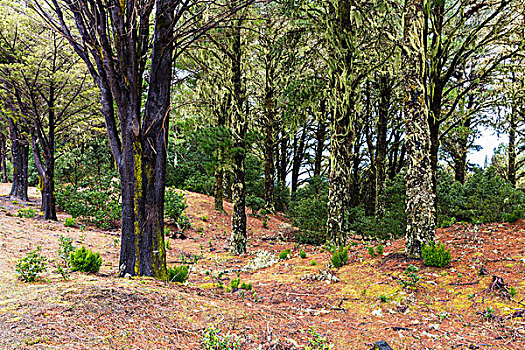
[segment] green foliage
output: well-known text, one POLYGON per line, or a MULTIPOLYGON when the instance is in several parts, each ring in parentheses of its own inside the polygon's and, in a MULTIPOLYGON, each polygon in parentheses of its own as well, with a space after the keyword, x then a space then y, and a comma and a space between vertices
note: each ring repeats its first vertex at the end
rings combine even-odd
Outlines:
POLYGON ((76 250, 70 254, 70 259, 71 267, 72 271, 79 271, 89 273, 94 273, 98 272, 102 263, 102 259, 99 253, 94 253, 89 249, 84 246, 76 250))
POLYGON ((294 226, 299 228, 300 231, 296 233, 294 238, 296 242, 303 244, 322 245, 326 240, 325 233, 327 217, 328 187, 328 183, 325 179, 318 177, 314 177, 309 179, 306 185, 298 189, 294 197, 291 202, 288 214, 292 221, 294 226))
POLYGON ((290 191, 286 185, 286 184, 281 182, 277 182, 274 187, 274 201, 275 209, 278 211, 282 212, 286 211, 289 207, 291 198, 290 197, 290 191))
POLYGON ((374 238, 383 240, 386 239, 396 239, 404 236, 406 227, 406 217, 405 208, 406 188, 404 178, 404 174, 400 173, 392 180, 388 180, 385 185, 384 199, 385 203, 385 212, 383 217, 379 218, 372 216, 367 216, 364 208, 362 205, 354 208, 350 208, 347 213, 347 230, 352 231, 366 237, 374 238))
POLYGON ((66 217, 65 221, 64 222, 64 226, 69 227, 74 227, 76 224, 76 222, 74 218, 70 217, 66 217))
POLYGON ((320 334, 316 332, 314 327, 312 326, 308 332, 311 337, 309 340, 310 345, 305 346, 305 350, 329 350, 332 348, 331 347, 326 338, 321 336, 320 334))
POLYGON ((202 218, 203 223, 204 222, 207 222, 208 220, 207 216, 205 214, 202 218))
POLYGON ((178 192, 172 188, 167 188, 165 192, 165 216, 173 221, 183 230, 190 227, 190 223, 189 218, 185 215, 185 210, 188 206, 186 200, 185 195, 182 191, 178 192))
POLYGON ((170 268, 168 268, 168 278, 169 282, 175 282, 182 283, 186 281, 188 279, 189 275, 189 266, 187 265, 177 265, 170 268))
POLYGON ((315 259, 312 259, 310 263, 311 267, 312 266, 318 265, 317 264, 315 259))
POLYGON ((38 246, 35 250, 31 251, 24 257, 16 261, 15 270, 19 274, 23 281, 27 282, 31 282, 35 281, 38 275, 46 270, 46 263, 47 259, 40 254, 41 248, 38 246))
POLYGON ((339 268, 343 266, 347 262, 348 258, 348 248, 346 247, 340 247, 335 251, 334 251, 332 255, 331 260, 332 265, 336 268, 339 268))
POLYGON ((379 298, 380 301, 382 302, 386 302, 388 301, 388 297, 384 295, 380 295, 379 298))
POLYGON ((300 257, 303 259, 305 259, 307 257, 306 253, 302 248, 299 253, 300 257))
POLYGON ((405 287, 411 287, 416 288, 418 282, 419 282, 420 278, 417 273, 419 271, 417 267, 413 265, 409 265, 404 272, 404 275, 409 278, 406 280, 400 279, 400 283, 405 287))
POLYGON ((281 260, 285 260, 288 259, 290 253, 290 249, 286 249, 282 251, 281 251, 279 255, 279 259, 281 260))
POLYGON ((89 187, 76 187, 70 184, 61 186, 57 186, 56 198, 58 206, 63 210, 70 214, 73 218, 81 217, 86 219, 100 228, 106 229, 114 227, 115 223, 120 220, 122 213, 120 198, 120 183, 116 180, 106 178, 107 181, 90 184, 84 184, 89 187))
POLYGON ((238 273, 237 278, 233 278, 230 282, 230 291, 235 291, 238 289, 248 290, 252 290, 253 288, 252 284, 251 283, 247 283, 243 281, 241 284, 241 280, 238 273))
POLYGON ((33 208, 29 207, 25 207, 27 208, 20 208, 18 211, 17 216, 20 217, 29 218, 33 218, 36 216, 36 212, 33 208))
POLYGON ((264 229, 268 229, 268 225, 267 218, 264 218, 263 221, 262 226, 264 229))
POLYGON ((246 196, 246 206, 251 208, 251 210, 253 215, 257 215, 257 212, 264 207, 265 203, 264 199, 254 195, 250 195, 246 196))
POLYGON ((455 181, 452 176, 443 172, 438 173, 438 222, 440 226, 445 227, 456 221, 462 221, 476 223, 499 222, 512 222, 522 217, 525 207, 525 194, 508 183, 496 173, 495 169, 491 166, 484 170, 477 168, 466 180, 465 185, 455 181))
POLYGON ((422 247, 422 258, 424 259, 425 265, 430 266, 443 267, 447 266, 451 259, 451 255, 449 250, 445 246, 439 242, 437 244, 433 241, 426 245, 424 244, 422 247))
POLYGON ((203 337, 201 341, 202 348, 205 350, 241 350, 240 341, 237 337, 229 335, 230 334, 225 335, 218 329, 214 327, 210 327, 203 332, 203 337))
POLYGON ((61 235, 59 238, 59 246, 58 253, 59 257, 63 260, 65 266, 69 268, 70 261, 70 257, 71 253, 75 251, 76 248, 72 245, 73 240, 72 238, 61 235))
POLYGON ((369 254, 371 257, 375 257, 375 252, 373 247, 371 246, 370 245, 367 249, 369 254))
POLYGON ((384 252, 384 247, 382 245, 378 245, 377 247, 376 245, 376 254, 378 255, 382 255, 384 252))

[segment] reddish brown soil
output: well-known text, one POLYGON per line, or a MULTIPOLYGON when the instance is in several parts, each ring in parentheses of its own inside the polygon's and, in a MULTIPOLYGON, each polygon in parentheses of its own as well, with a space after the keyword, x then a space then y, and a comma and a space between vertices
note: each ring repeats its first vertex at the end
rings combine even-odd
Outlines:
POLYGON ((409 260, 402 254, 404 241, 399 239, 386 246, 383 256, 373 258, 367 253, 368 242, 349 247, 349 264, 341 268, 328 271, 341 280, 335 284, 303 278, 326 270, 331 255, 319 247, 307 246, 298 247, 286 240, 293 234, 282 216, 270 216, 266 230, 260 217, 248 216, 248 254, 240 257, 228 254, 231 206, 225 205, 227 214, 217 214, 212 209, 213 198, 188 192, 188 214, 193 227, 185 232, 186 239, 170 239, 167 264, 172 265, 181 261, 181 256, 204 255, 193 268, 189 280, 185 285, 161 282, 147 278, 117 279, 119 240, 118 231, 103 231, 90 227, 66 228, 63 223, 67 214, 59 214, 59 222, 15 217, 19 208, 28 205, 37 208, 37 191, 32 189, 32 203, 13 202, 6 196, 10 187, 4 183, 0 188, 0 316, 0 349, 200 349, 203 330, 211 326, 240 337, 243 349, 302 349, 313 339, 307 331, 311 326, 337 349, 369 349, 376 341, 385 340, 395 349, 525 349, 525 323, 523 317, 512 317, 525 309, 525 220, 515 224, 459 225, 437 231, 437 238, 451 249, 452 261, 449 268, 426 268, 422 261, 409 260), (67 282, 56 272, 51 260, 57 257, 59 235, 72 237, 76 245, 83 244, 100 253, 104 260, 100 273, 89 275, 75 272, 67 282), (240 272, 240 280, 252 283, 254 292, 228 292, 217 286, 217 276, 223 272, 221 279, 226 286, 259 250, 269 251, 276 255, 286 247, 292 250, 292 258, 253 272, 240 272), (39 245, 49 260, 48 269, 34 284, 19 281, 15 272, 16 260, 39 245), (420 280, 415 288, 402 286, 399 279, 407 279, 403 273, 409 264, 418 266, 420 280), (516 293, 510 300, 497 290, 490 290, 493 275, 501 277, 516 293), (304 249, 308 255, 306 259, 299 258, 299 249, 304 249), (488 273, 487 277, 477 275, 483 265, 488 273), (379 301, 381 295, 388 297, 386 302, 379 301), (309 265, 314 258, 318 265, 309 265))

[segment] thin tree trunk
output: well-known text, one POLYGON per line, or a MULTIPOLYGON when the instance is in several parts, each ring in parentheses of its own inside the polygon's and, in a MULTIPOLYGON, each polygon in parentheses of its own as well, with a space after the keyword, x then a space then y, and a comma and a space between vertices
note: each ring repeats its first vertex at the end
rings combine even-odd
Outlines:
POLYGON ((298 186, 301 165, 304 157, 305 144, 306 140, 307 133, 306 126, 305 126, 302 131, 300 139, 297 131, 294 137, 293 146, 293 152, 294 150, 293 156, 292 167, 291 190, 291 194, 292 196, 296 193, 298 186))
POLYGON ((403 55, 405 104, 404 109, 405 115, 407 158, 406 189, 406 212, 407 216, 406 245, 407 254, 411 257, 420 258, 422 245, 434 239, 435 208, 432 175, 432 167, 430 155, 431 147, 428 112, 425 100, 424 70, 425 62, 425 48, 423 37, 425 0, 410 1, 406 0, 405 6, 404 50, 403 55))
POLYGON ((387 130, 388 126, 390 102, 392 91, 392 86, 390 81, 390 77, 386 75, 382 75, 379 82, 380 100, 379 102, 378 117, 376 124, 377 135, 376 150, 376 161, 375 186, 376 190, 375 195, 375 216, 379 218, 384 217, 385 209, 384 193, 385 191, 386 167, 387 139, 387 130))
POLYGON ((509 124, 509 131, 508 156, 508 162, 507 173, 508 181, 516 188, 516 143, 517 127, 518 127, 516 119, 517 114, 515 105, 513 106, 511 111, 509 124))
POLYGON ((323 153, 324 149, 324 145, 326 138, 326 125, 324 121, 325 116, 326 112, 326 100, 322 99, 320 103, 320 116, 317 127, 316 134, 316 146, 315 150, 314 171, 314 176, 321 176, 323 153))
POLYGON ((282 184, 286 184, 287 169, 288 151, 288 135, 283 131, 281 136, 280 149, 280 157, 279 161, 280 163, 278 175, 279 182, 282 184))
POLYGON ((265 210, 270 213, 275 213, 274 185, 275 181, 274 148, 274 138, 275 116, 274 108, 275 104, 273 90, 273 88, 269 85, 273 74, 271 69, 267 67, 266 78, 265 105, 265 121, 264 130, 265 134, 264 147, 265 181, 264 194, 265 206, 265 210))
MULTIPOLYGON (((224 148, 221 144, 217 150, 217 154, 215 174, 214 199, 214 209, 220 212, 224 212, 223 202, 224 192, 224 186, 223 188, 224 180, 224 148)), ((227 94, 224 99, 221 103, 222 108, 220 108, 217 117, 218 117, 217 126, 220 128, 224 128, 226 125, 226 121, 227 109, 231 103, 230 94, 227 94)))
POLYGON ((242 82, 242 77, 241 62, 242 58, 241 45, 241 33, 240 22, 233 30, 231 40, 232 40, 231 81, 233 89, 232 119, 233 139, 235 152, 233 155, 232 170, 233 174, 232 195, 232 204, 233 208, 231 242, 231 252, 234 254, 242 254, 246 253, 246 244, 247 240, 246 229, 245 194, 245 159, 246 155, 245 142, 245 137, 247 125, 246 114, 244 110, 245 98, 245 94, 242 82))
POLYGON ((7 169, 6 165, 7 159, 6 138, 4 134, 0 134, 0 149, 1 161, 0 159, 2 171, 2 180, 3 184, 8 182, 7 173, 7 169))

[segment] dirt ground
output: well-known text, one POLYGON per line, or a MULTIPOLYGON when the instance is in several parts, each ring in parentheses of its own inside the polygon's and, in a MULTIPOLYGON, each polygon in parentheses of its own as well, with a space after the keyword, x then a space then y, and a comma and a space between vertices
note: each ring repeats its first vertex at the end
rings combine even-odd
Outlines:
POLYGON ((100 230, 80 222, 74 229, 63 226, 67 214, 59 213, 59 222, 17 217, 19 208, 30 206, 39 211, 38 190, 31 188, 31 202, 14 201, 7 197, 11 185, 0 184, 0 349, 200 349, 203 332, 210 327, 220 328, 222 334, 238 335, 243 349, 303 349, 313 337, 308 331, 311 327, 337 349, 370 349, 375 342, 385 340, 394 349, 525 349, 525 220, 512 224, 466 225, 457 224, 449 228, 437 230, 436 237, 451 250, 452 260, 448 268, 426 267, 421 260, 408 260, 403 254, 404 240, 387 243, 382 255, 371 257, 367 249, 373 243, 357 241, 349 249, 349 262, 340 269, 328 268, 331 254, 320 247, 297 245, 290 241, 293 229, 282 216, 269 216, 266 229, 262 217, 248 216, 248 254, 239 257, 228 254, 231 206, 225 202, 226 214, 213 212, 213 198, 188 192, 188 215, 193 226, 181 237, 169 239, 168 265, 172 266, 195 255, 201 257, 191 269, 189 280, 186 284, 168 283, 147 278, 118 278, 119 231, 100 230), (70 279, 65 282, 54 266, 60 235, 73 238, 75 246, 83 245, 102 254, 103 264, 98 274, 71 273, 70 279), (15 272, 16 261, 38 246, 48 259, 48 268, 34 284, 19 281, 15 272), (252 271, 245 268, 258 252, 265 251, 275 257, 284 249, 291 249, 292 258, 252 271), (242 281, 253 284, 253 291, 227 291, 218 284, 228 285, 238 275, 242 281), (403 286, 407 265, 418 266, 416 287, 403 286), (501 277, 512 297, 492 284, 494 276, 501 277), (303 259, 298 255, 302 248, 308 257, 303 259), (482 266, 488 274, 479 275, 482 266))

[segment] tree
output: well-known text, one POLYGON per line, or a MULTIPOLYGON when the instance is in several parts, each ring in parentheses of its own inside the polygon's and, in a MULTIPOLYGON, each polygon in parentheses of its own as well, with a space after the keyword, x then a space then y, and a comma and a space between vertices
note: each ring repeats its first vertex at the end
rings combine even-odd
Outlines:
POLYGON ((163 223, 166 159, 172 79, 172 69, 174 60, 207 30, 248 2, 240 1, 226 11, 207 12, 214 3, 197 1, 143 0, 94 2, 88 1, 52 0, 48 3, 32 2, 33 6, 44 19, 67 39, 84 62, 100 90, 102 113, 104 117, 111 150, 119 169, 122 192, 122 235, 119 268, 121 275, 145 275, 163 279, 167 278, 163 223), (75 30, 69 25, 70 17, 74 22, 75 30), (115 105, 118 113, 118 126, 114 109, 115 105), (203 23, 208 15, 212 18, 203 23))
POLYGON ((406 241, 406 250, 409 256, 420 258, 422 245, 433 240, 435 220, 434 194, 432 186, 432 175, 430 159, 430 134, 428 122, 428 111, 425 100, 425 61, 426 55, 423 36, 424 20, 424 11, 427 7, 427 0, 405 1, 404 18, 403 45, 403 65, 405 101, 404 115, 406 130, 407 168, 405 177, 407 190, 406 209, 407 218, 406 241))

